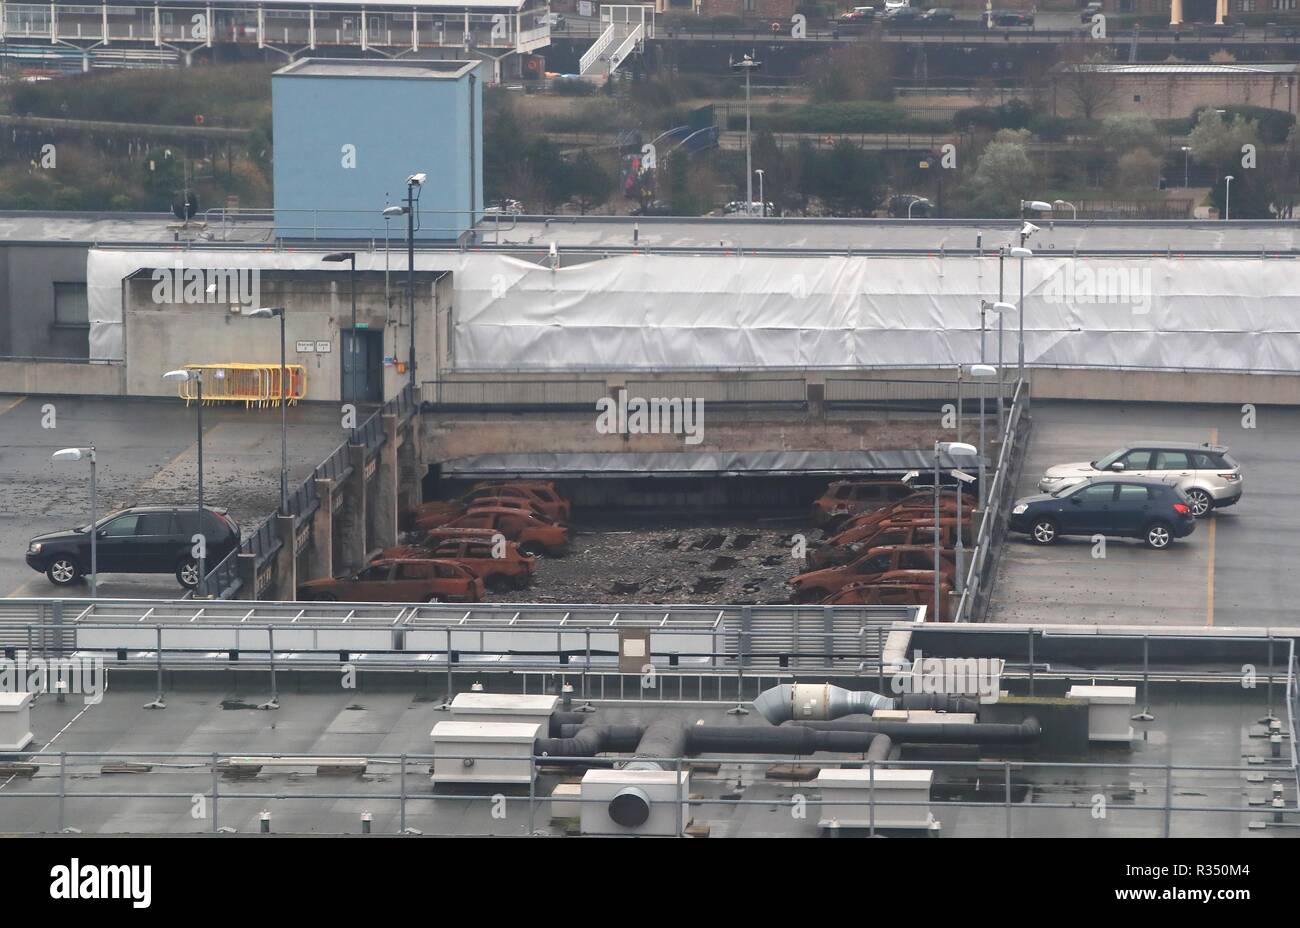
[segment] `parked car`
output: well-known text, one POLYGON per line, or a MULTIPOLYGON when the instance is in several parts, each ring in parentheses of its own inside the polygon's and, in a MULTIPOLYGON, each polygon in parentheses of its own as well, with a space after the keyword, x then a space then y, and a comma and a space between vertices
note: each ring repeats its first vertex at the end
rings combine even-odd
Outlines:
POLYGON ((498 496, 506 498, 526 498, 533 501, 535 509, 557 522, 568 523, 571 517, 571 505, 558 491, 552 481, 538 481, 520 480, 501 482, 485 482, 476 484, 462 499, 471 502, 491 496, 498 496))
MULTIPOLYGON (((937 620, 933 614, 934 592, 934 571, 914 570, 900 570, 887 573, 877 581, 850 584, 825 601, 825 605, 925 605, 929 607, 928 617, 931 622, 937 620)), ((940 574, 940 610, 937 621, 951 621, 954 606, 953 587, 946 575, 940 574)))
POLYGON ((905 24, 914 24, 922 21, 923 15, 921 10, 908 6, 901 6, 887 10, 883 18, 887 22, 892 25, 905 24))
MULTIPOLYGON (((790 581, 792 602, 801 603, 819 602, 835 594, 849 584, 876 581, 891 571, 906 570, 922 570, 931 571, 935 569, 935 553, 933 548, 922 545, 876 547, 869 550, 852 563, 808 572, 795 577, 790 581)), ((940 572, 950 577, 954 575, 956 570, 952 550, 940 549, 940 572)))
MULTIPOLYGON (((833 545, 825 544, 812 549, 808 554, 806 561, 809 571, 853 562, 870 548, 895 545, 932 544, 935 523, 930 519, 882 523, 877 526, 874 534, 862 541, 844 545, 833 545)), ((956 539, 956 518, 940 518, 940 543, 943 548, 954 547, 956 539)), ((965 544, 972 545, 971 523, 963 520, 962 538, 965 544)))
POLYGON ((470 538, 440 540, 431 544, 405 545, 385 549, 376 559, 430 559, 454 561, 460 563, 484 581, 486 589, 497 592, 527 587, 536 569, 536 558, 523 554, 515 542, 506 541, 499 546, 490 539, 470 538))
POLYGON ((469 506, 455 501, 439 501, 421 504, 412 514, 411 528, 417 531, 426 531, 452 523, 464 515, 483 508, 512 509, 531 514, 544 521, 549 522, 553 521, 538 511, 530 500, 519 498, 487 497, 469 506))
POLYGON ((462 564, 449 560, 413 559, 386 559, 374 561, 356 573, 338 578, 309 581, 299 586, 298 599, 305 601, 382 602, 478 602, 482 600, 485 588, 484 581, 462 564))
POLYGON ((1034 15, 1028 12, 1007 10, 997 10, 989 14, 993 25, 1003 27, 1034 26, 1034 15))
POLYGON ((850 23, 873 19, 876 14, 875 8, 870 6, 858 6, 841 14, 838 18, 838 23, 850 23))
POLYGON ((914 491, 909 485, 899 480, 841 480, 830 483, 826 490, 812 505, 812 520, 818 527, 841 522, 845 517, 879 509, 912 495, 914 491))
MULTIPOLYGON (((193 555, 194 537, 198 532, 199 519, 196 507, 139 506, 117 511, 99 520, 95 525, 97 570, 101 574, 146 574, 173 573, 182 587, 193 588, 198 584, 198 563, 193 555)), ((91 533, 89 525, 65 531, 42 534, 30 540, 25 559, 32 569, 45 573, 56 586, 68 586, 83 577, 91 568, 91 533)), ((212 568, 239 546, 241 530, 222 508, 206 507, 204 513, 202 533, 206 544, 205 565, 212 568)))
POLYGON ((941 24, 951 23, 956 21, 955 13, 951 9, 943 8, 932 8, 924 12, 922 17, 926 23, 941 24))
POLYGON ((896 11, 905 8, 910 8, 910 0, 885 0, 884 8, 886 12, 896 11))
MULTIPOLYGON (((831 544, 848 544, 868 538, 876 526, 887 521, 932 519, 934 510, 934 493, 930 490, 916 492, 893 504, 884 508, 852 517, 835 533, 827 540, 831 544)), ((951 489, 945 489, 940 498, 939 511, 941 516, 956 517, 957 499, 951 489)), ((976 498, 963 493, 962 502, 962 518, 967 521, 970 512, 977 504, 976 498)))
POLYGON ((523 553, 531 555, 561 555, 567 551, 569 543, 569 533, 567 527, 548 521, 536 514, 524 510, 499 507, 474 508, 442 527, 451 529, 466 528, 490 529, 501 532, 508 539, 517 543, 523 553))
POLYGON ((1080 21, 1085 24, 1091 24, 1093 16, 1103 12, 1103 4, 1099 2, 1088 2, 1082 10, 1080 16, 1080 21))
POLYGON ((1032 496, 1017 500, 1008 524, 1011 531, 1029 535, 1034 542, 1045 545, 1054 543, 1062 535, 1097 535, 1140 538, 1150 547, 1164 550, 1173 539, 1186 537, 1194 531, 1196 522, 1188 496, 1172 482, 1126 475, 1122 477, 1103 476, 1048 494, 1032 496))
POLYGON ((1149 477, 1171 480, 1188 494, 1195 517, 1205 516, 1211 509, 1234 505, 1240 500, 1243 489, 1242 469, 1225 446, 1220 445, 1159 441, 1141 441, 1126 445, 1094 461, 1063 464, 1048 468, 1038 485, 1040 491, 1050 493, 1105 473, 1121 473, 1126 476, 1149 477))

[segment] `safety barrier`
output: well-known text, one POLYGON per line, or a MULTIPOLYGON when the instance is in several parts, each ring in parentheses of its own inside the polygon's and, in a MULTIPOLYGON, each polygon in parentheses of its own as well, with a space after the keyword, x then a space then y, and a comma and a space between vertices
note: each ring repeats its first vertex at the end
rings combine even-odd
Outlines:
MULTIPOLYGON (((186 365, 186 370, 197 370, 203 372, 202 400, 206 404, 225 402, 243 402, 246 407, 264 407, 279 404, 282 394, 282 370, 279 364, 258 364, 230 363, 204 365, 192 364, 186 365)), ((304 365, 285 365, 283 373, 288 382, 288 388, 284 395, 288 404, 295 404, 306 397, 306 374, 304 365)), ((194 379, 178 383, 178 394, 188 404, 198 399, 198 383, 194 379)))

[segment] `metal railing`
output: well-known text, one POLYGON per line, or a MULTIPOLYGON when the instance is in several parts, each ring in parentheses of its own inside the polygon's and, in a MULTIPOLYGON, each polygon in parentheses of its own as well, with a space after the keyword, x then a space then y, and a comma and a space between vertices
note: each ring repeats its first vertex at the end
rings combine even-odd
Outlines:
POLYGON ((957 605, 953 612, 953 622, 967 622, 975 620, 980 607, 987 602, 990 589, 986 589, 996 534, 1006 519, 1008 505, 1014 494, 1014 487, 1009 485, 1012 478, 1013 462, 1029 388, 1024 381, 1016 381, 991 483, 985 495, 984 509, 981 515, 970 564, 957 605))
MULTIPOLYGON (((252 555, 255 573, 280 550, 281 541, 275 523, 276 515, 272 514, 261 521, 242 540, 240 546, 215 566, 210 567, 202 582, 195 588, 194 597, 229 599, 238 593, 242 585, 238 567, 240 555, 252 555)), ((314 469, 311 476, 288 492, 289 514, 295 516, 295 527, 314 514, 318 499, 316 481, 320 479, 341 480, 350 468, 348 446, 346 440, 314 469)), ((365 420, 357 429, 357 433, 368 454, 378 449, 385 442, 382 418, 393 414, 401 422, 413 416, 416 410, 413 387, 408 383, 401 391, 365 420)))
POLYGON ((461 408, 490 409, 571 408, 592 409, 597 400, 609 396, 609 388, 605 379, 549 380, 457 380, 428 381, 421 383, 421 400, 423 405, 438 408, 461 408))

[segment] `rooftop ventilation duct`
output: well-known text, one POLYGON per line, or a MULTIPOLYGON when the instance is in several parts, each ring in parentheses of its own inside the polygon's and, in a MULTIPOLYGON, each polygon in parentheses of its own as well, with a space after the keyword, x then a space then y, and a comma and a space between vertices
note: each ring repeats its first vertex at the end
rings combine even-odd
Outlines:
POLYGON ((826 721, 853 714, 869 714, 878 709, 895 709, 895 700, 867 691, 852 691, 827 683, 817 684, 781 684, 764 691, 753 702, 754 708, 774 726, 786 721, 826 721))

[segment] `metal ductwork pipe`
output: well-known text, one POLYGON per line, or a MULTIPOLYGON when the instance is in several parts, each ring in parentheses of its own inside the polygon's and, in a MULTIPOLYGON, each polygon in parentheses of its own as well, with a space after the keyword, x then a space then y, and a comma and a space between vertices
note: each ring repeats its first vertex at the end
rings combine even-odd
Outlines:
POLYGON ((564 737, 564 727, 572 726, 573 733, 579 728, 590 723, 592 718, 591 713, 571 711, 556 711, 550 715, 548 737, 564 737))
POLYGON ((802 721, 825 721, 856 713, 895 708, 895 700, 869 691, 852 691, 827 683, 815 684, 781 684, 764 691, 753 702, 754 709, 775 726, 791 720, 802 721))
POLYGON ((1028 717, 1021 723, 926 723, 861 721, 844 719, 825 722, 785 722, 781 728, 807 728, 818 732, 867 733, 886 735, 899 744, 1021 744, 1034 742, 1041 735, 1041 727, 1036 717, 1028 717))
POLYGON ((672 769, 675 765, 662 763, 663 759, 683 757, 686 752, 687 728, 679 719, 660 719, 647 726, 636 748, 633 760, 627 764, 625 769, 655 770, 672 769))
POLYGON ((981 707, 978 699, 968 697, 942 694, 910 693, 898 696, 895 700, 896 708, 910 710, 928 710, 948 712, 978 713, 981 707))
POLYGON ((534 744, 534 756, 573 757, 592 757, 603 752, 631 751, 635 749, 641 739, 643 730, 639 725, 595 726, 582 727, 573 737, 537 738, 534 744))
POLYGON ((850 731, 827 731, 793 723, 777 727, 737 726, 692 726, 685 730, 687 755, 734 754, 811 755, 821 751, 845 753, 861 753, 867 751, 879 737, 877 733, 850 731))

